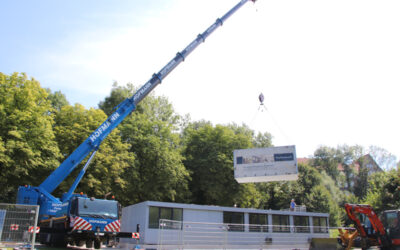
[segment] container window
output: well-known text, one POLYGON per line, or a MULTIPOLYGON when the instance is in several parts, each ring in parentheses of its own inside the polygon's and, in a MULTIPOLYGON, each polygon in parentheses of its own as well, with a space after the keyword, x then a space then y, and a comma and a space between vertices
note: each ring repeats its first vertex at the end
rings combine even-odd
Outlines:
POLYGON ((260 214, 250 213, 249 216, 249 225, 250 223, 249 230, 251 232, 268 232, 268 226, 267 228, 268 222, 268 215, 266 214, 260 214))
POLYGON ((289 216, 287 215, 274 215, 272 216, 273 222, 273 232, 282 232, 286 233, 290 232, 289 216))
POLYGON ((174 208, 160 207, 150 206, 149 209, 149 228, 159 228, 160 219, 163 219, 170 220, 172 221, 165 224, 167 225, 161 225, 166 229, 180 229, 181 227, 181 222, 183 218, 183 209, 181 208, 174 208), (175 221, 179 221, 180 222, 175 222, 175 221))
POLYGON ((244 213, 234 212, 223 212, 223 220, 224 224, 228 224, 228 231, 244 231, 244 213))
POLYGON ((313 229, 314 233, 328 233, 328 227, 327 218, 325 217, 313 217, 313 229))
POLYGON ((309 221, 309 217, 307 216, 294 216, 294 224, 295 228, 294 228, 296 233, 310 233, 309 221))

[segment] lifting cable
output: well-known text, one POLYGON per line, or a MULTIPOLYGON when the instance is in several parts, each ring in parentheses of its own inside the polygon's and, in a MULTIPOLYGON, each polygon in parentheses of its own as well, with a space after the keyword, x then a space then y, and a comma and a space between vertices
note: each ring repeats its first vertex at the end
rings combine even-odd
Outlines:
POLYGON ((251 121, 250 125, 251 127, 254 125, 254 121, 258 118, 259 114, 264 114, 264 110, 265 112, 265 116, 267 119, 270 118, 275 126, 276 127, 277 127, 280 133, 284 138, 287 145, 290 145, 290 139, 286 134, 278 123, 271 111, 264 105, 264 97, 262 93, 261 93, 259 97, 260 104, 259 105, 256 112, 251 121))

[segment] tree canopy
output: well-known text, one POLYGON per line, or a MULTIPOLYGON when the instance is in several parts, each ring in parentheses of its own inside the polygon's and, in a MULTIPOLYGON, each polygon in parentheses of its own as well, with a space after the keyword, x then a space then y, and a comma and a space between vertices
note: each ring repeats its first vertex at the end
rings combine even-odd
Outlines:
MULTIPOLYGON (((124 178, 128 184, 127 188, 134 191, 127 197, 123 197, 123 203, 129 204, 147 200, 168 201, 179 201, 184 202, 189 197, 188 182, 190 178, 189 173, 183 164, 183 158, 180 147, 180 137, 177 131, 180 117, 176 114, 171 105, 166 98, 150 95, 137 106, 135 111, 122 122, 119 127, 122 140, 129 145, 127 150, 135 156, 134 166, 125 170, 124 178)), ((99 104, 100 108, 111 115, 112 111, 120 102, 134 94, 135 88, 130 83, 126 86, 119 86, 115 82, 109 96, 99 104)))
POLYGON ((41 180, 35 177, 48 175, 59 163, 60 154, 53 130, 54 118, 51 112, 53 109, 50 102, 47 98, 48 94, 45 90, 41 88, 39 82, 34 79, 30 79, 24 74, 13 73, 11 76, 0 73, 0 170, 0 194, 3 201, 11 202, 15 201, 16 193, 18 186, 26 184, 35 185, 39 185, 41 180))
POLYGON ((239 133, 235 134, 234 130, 227 127, 218 125, 214 127, 209 124, 205 124, 199 127, 191 126, 187 127, 187 138, 185 138, 185 148, 183 154, 185 158, 184 164, 191 173, 191 179, 190 186, 193 196, 193 201, 198 204, 210 204, 230 206, 241 201, 241 197, 236 197, 242 187, 234 180, 233 167, 233 159, 232 154, 234 149, 246 148, 251 147, 251 139, 248 135, 239 133))

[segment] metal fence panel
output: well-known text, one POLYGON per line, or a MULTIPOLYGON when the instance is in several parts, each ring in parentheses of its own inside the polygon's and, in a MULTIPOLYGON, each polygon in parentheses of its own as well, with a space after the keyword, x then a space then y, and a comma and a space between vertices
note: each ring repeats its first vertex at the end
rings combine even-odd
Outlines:
POLYGON ((39 206, 30 205, 26 205, 8 204, 0 203, 0 243, 4 244, 17 243, 26 243, 31 244, 33 247, 35 239, 37 230, 37 221, 39 206))
POLYGON ((6 210, 2 209, 1 211, 0 209, 0 239, 1 241, 1 237, 4 225, 5 220, 6 210))
MULTIPOLYGON (((279 226, 288 228, 284 233, 280 232, 278 233, 266 230, 266 232, 260 231, 251 231, 248 229, 263 225, 237 224, 211 223, 185 222, 160 219, 159 229, 158 250, 175 249, 295 249, 309 249, 309 240, 313 237, 322 237, 316 234, 299 232, 299 228, 294 226, 279 226), (234 226, 241 226, 244 230, 229 230, 234 226)), ((308 228, 308 232, 312 231, 308 228)))

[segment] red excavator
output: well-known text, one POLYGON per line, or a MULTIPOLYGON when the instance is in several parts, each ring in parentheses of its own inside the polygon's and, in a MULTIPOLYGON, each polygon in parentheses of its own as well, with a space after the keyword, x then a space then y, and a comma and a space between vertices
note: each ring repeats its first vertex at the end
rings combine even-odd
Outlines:
POLYGON ((380 219, 373 209, 370 205, 352 204, 345 204, 345 209, 349 219, 353 222, 357 231, 353 233, 351 232, 342 232, 341 235, 343 248, 349 249, 353 246, 359 245, 363 250, 373 246, 376 246, 383 250, 400 249, 400 226, 399 222, 400 216, 400 210, 388 210, 383 212, 380 219))

